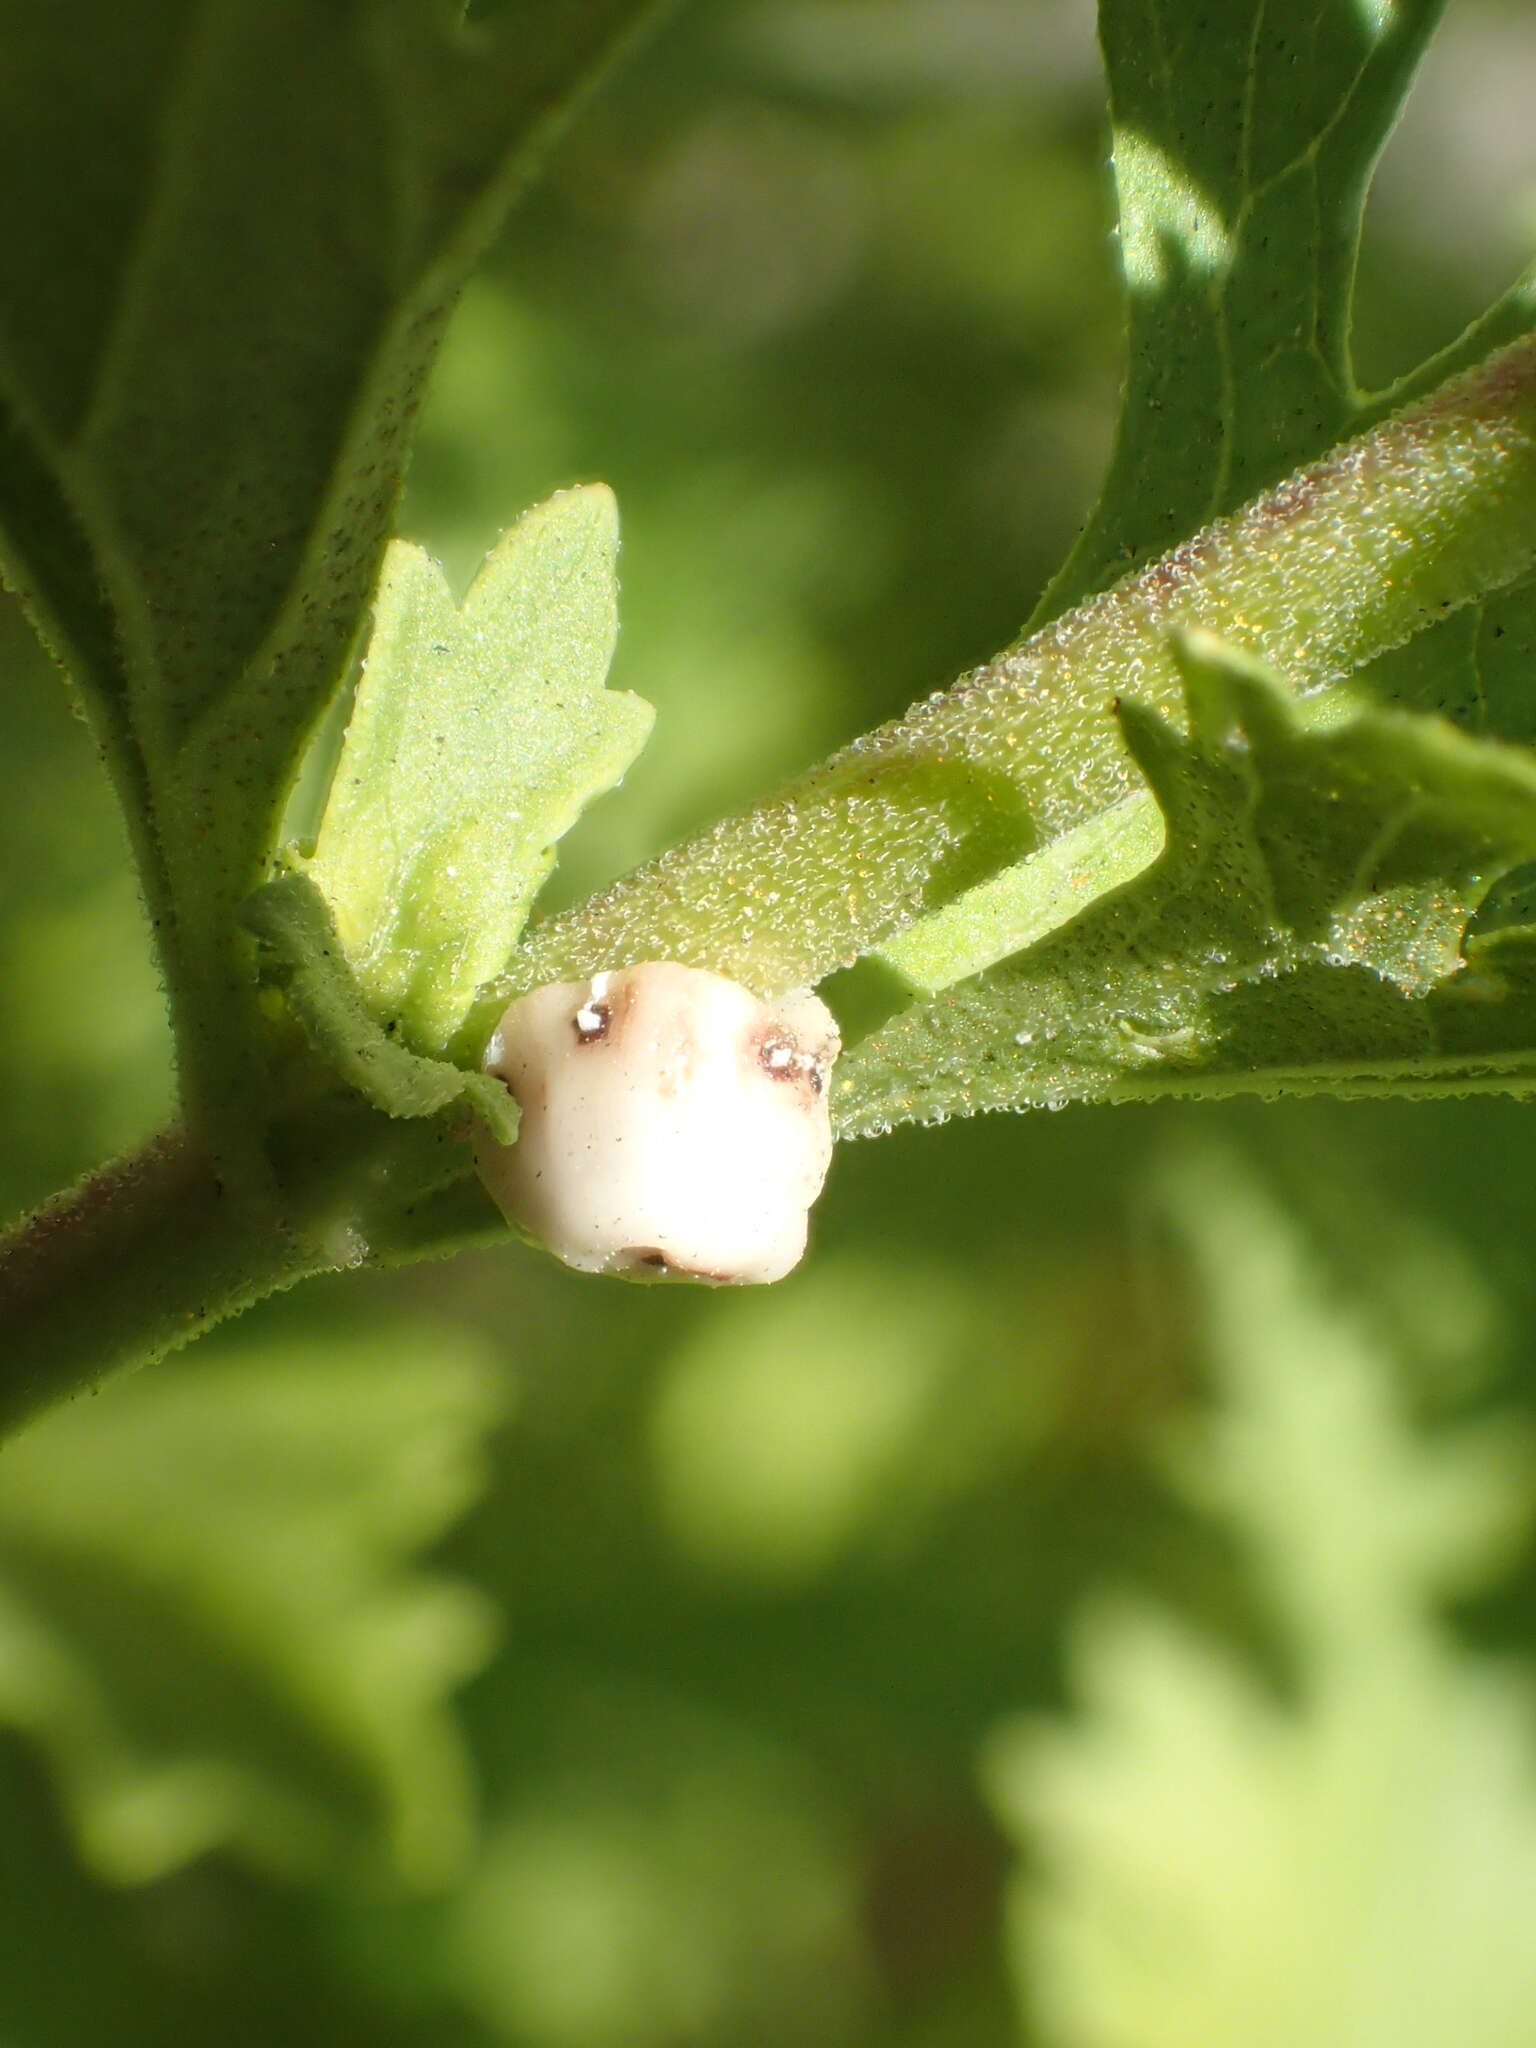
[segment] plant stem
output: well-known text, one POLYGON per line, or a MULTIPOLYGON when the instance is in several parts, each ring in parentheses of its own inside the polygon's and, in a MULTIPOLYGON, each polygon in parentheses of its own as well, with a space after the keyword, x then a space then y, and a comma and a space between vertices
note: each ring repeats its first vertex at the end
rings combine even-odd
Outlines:
POLYGON ((0 1243, 0 1434, 48 1404, 93 1385, 111 1370, 147 1361, 192 1339, 219 1321, 338 1261, 285 1217, 240 1198, 221 1181, 207 1156, 173 1133, 93 1173, 25 1220, 0 1243))
POLYGON ((390 1118, 319 1078, 320 1085, 290 1087, 271 1126, 262 1190, 235 1185, 209 1150, 175 1130, 81 1180, 0 1238, 0 1439, 35 1412, 97 1383, 112 1371, 149 1362, 258 1302, 314 1274, 367 1264, 381 1266, 439 1255, 507 1234, 473 1174, 466 1117, 390 1118))

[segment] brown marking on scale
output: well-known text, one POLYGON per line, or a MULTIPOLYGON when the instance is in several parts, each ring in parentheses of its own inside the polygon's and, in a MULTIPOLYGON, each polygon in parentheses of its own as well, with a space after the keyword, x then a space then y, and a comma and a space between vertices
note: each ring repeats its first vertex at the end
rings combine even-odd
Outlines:
POLYGON ((633 983, 627 975, 611 974, 589 977, 588 994, 573 1016, 572 1027, 578 1048, 617 1046, 622 1040, 626 1023, 634 1003, 633 983), (604 982, 603 992, 597 995, 591 991, 598 979, 604 982))
POLYGON ((806 1091, 813 1100, 821 1094, 824 1086, 824 1069, 830 1063, 825 1047, 809 1049, 803 1045, 800 1035, 780 1020, 770 1020, 749 1029, 744 1042, 744 1065, 748 1073, 762 1073, 776 1083, 787 1084, 806 1091))
POLYGON ((656 1247, 627 1247, 620 1257, 629 1261, 632 1267, 647 1269, 661 1275, 695 1279, 719 1285, 731 1284, 736 1276, 702 1267, 686 1265, 656 1247))
POLYGON ((774 1080, 793 1080, 802 1062, 802 1056, 797 1039, 780 1025, 772 1022, 755 1027, 748 1035, 749 1057, 774 1080))
POLYGON ((605 999, 590 1000, 578 1010, 573 1020, 573 1026, 578 1046, 586 1047, 599 1043, 607 1037, 612 1016, 612 1005, 605 999))

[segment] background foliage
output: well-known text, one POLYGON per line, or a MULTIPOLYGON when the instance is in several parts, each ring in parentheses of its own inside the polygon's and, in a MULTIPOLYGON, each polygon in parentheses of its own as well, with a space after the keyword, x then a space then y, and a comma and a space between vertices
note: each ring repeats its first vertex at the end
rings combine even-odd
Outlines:
MULTIPOLYGON (((7 2048, 197 2038, 611 2048, 682 2043, 1388 2044, 1449 2039, 1447 2012, 1489 2048, 1533 2041, 1531 1967, 1533 1558, 1519 1517, 1536 1314, 1524 1109, 1469 1103, 1071 1111, 914 1131, 841 1152, 807 1268, 767 1294, 647 1293, 581 1282, 515 1246, 398 1278, 331 1280, 28 1432, 0 1464, 0 2039, 7 2048)), ((463 586, 497 529, 560 484, 602 476, 623 507, 623 627, 614 681, 659 707, 647 761, 568 843, 553 887, 568 901, 1005 643, 1068 548, 1105 456, 1119 364, 1098 75, 1086 7, 1001 0, 722 0, 681 13, 585 116, 460 309, 439 367, 404 523, 463 586)), ((13 800, 0 815, 7 1201, 18 1210, 164 1118, 169 1049, 107 791, 24 627, 4 615, 13 800)), ((1370 219, 1356 341, 1366 382, 1385 383, 1478 313, 1525 252, 1536 188, 1518 144, 1536 47, 1524 9, 1459 0, 1391 156, 1370 219)))

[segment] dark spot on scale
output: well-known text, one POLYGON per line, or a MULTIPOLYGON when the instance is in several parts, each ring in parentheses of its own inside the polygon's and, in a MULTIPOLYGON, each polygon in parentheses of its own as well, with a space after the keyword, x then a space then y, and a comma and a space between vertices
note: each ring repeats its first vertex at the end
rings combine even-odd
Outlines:
POLYGON ((643 1268, 660 1276, 665 1275, 698 1280, 719 1285, 729 1284, 732 1278, 730 1274, 680 1263, 656 1247, 629 1247, 621 1256, 631 1262, 631 1270, 643 1268))
POLYGON ((589 1002, 578 1010, 572 1023, 578 1045, 588 1045, 598 1042, 607 1036, 612 1019, 612 1006, 603 1001, 589 1002))
POLYGON ((794 1040, 777 1031, 764 1036, 758 1044, 758 1063, 772 1079, 791 1081, 797 1079, 800 1065, 799 1050, 794 1040))

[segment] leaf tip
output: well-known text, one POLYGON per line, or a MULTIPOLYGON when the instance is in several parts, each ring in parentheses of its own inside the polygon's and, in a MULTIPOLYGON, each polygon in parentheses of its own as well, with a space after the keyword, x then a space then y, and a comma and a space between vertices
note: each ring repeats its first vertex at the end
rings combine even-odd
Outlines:
POLYGON ((586 524, 594 538, 610 556, 617 556, 620 536, 619 510, 616 495, 607 483, 596 481, 566 486, 523 516, 528 522, 541 518, 574 526, 579 522, 586 524))

